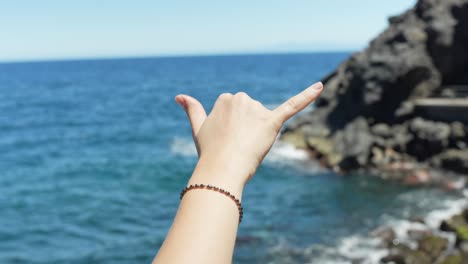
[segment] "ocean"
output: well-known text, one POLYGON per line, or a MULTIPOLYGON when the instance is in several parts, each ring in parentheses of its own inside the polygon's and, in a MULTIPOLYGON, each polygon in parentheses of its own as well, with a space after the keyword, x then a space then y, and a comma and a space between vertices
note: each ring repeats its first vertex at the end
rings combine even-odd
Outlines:
MULTIPOLYGON (((311 53, 307 54, 214 56, 13 63, 0 63, 0 263, 150 263, 160 246, 171 224, 179 203, 179 193, 184 187, 197 160, 186 115, 173 99, 176 94, 185 93, 198 98, 210 110, 219 93, 244 91, 271 109, 330 72, 351 53, 311 53)), ((380 252, 369 232, 382 225, 390 225, 403 232, 410 223, 405 218, 422 217, 437 224, 439 218, 463 204, 466 198, 439 189, 407 187, 363 175, 343 176, 322 169, 308 159, 306 154, 278 141, 254 177, 247 185, 243 199, 245 214, 239 230, 233 263, 357 263, 374 263, 380 252)), ((313 105, 304 111, 313 111, 313 105)))

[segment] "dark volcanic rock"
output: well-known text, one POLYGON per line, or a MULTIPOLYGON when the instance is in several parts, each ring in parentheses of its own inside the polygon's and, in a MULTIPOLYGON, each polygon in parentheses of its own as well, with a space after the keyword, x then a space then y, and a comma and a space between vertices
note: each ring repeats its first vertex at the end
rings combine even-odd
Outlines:
POLYGON ((387 263, 410 264, 433 264, 432 259, 430 255, 423 251, 418 249, 411 249, 410 247, 403 245, 399 245, 393 248, 392 247, 390 254, 381 259, 381 263, 387 263))
POLYGON ((433 235, 428 235, 420 240, 418 248, 419 250, 428 254, 433 261, 437 259, 448 247, 448 240, 444 238, 433 235))
POLYGON ((381 262, 386 263, 418 264, 429 264, 436 263, 436 260, 440 258, 444 253, 447 249, 449 243, 447 239, 432 234, 428 234, 417 240, 417 248, 411 248, 407 245, 401 244, 390 248, 390 252, 388 255, 381 259, 381 262))
POLYGON ((464 242, 459 245, 460 252, 461 252, 464 259, 464 260, 468 262, 468 242, 464 242))
POLYGON ((449 219, 442 221, 440 228, 442 231, 451 232, 456 232, 457 229, 468 224, 465 218, 462 214, 458 214, 460 215, 455 215, 453 216, 449 219))
POLYGON ((431 159, 431 163, 436 166, 457 171, 461 173, 468 173, 468 149, 462 150, 456 150, 452 149, 446 151, 441 154, 436 156, 431 159))
POLYGON ((413 136, 413 139, 408 143, 407 150, 408 153, 417 157, 421 160, 425 159, 441 152, 448 147, 449 143, 450 131, 451 133, 450 125, 440 122, 434 122, 425 120, 421 118, 416 118, 410 122, 409 131, 413 136))
POLYGON ((396 234, 394 230, 392 228, 388 227, 383 227, 375 230, 370 234, 374 237, 380 238, 386 246, 390 246, 394 244, 394 240, 396 239, 396 234))
POLYGON ((462 255, 459 251, 456 251, 448 255, 443 257, 443 259, 438 263, 443 264, 465 264, 463 260, 463 256, 462 255))
POLYGON ((465 152, 445 153, 448 149, 464 150, 468 147, 467 124, 463 124, 462 118, 452 117, 462 122, 446 123, 418 118, 414 108, 416 100, 442 93, 441 88, 447 85, 468 85, 468 0, 419 0, 415 6, 402 14, 389 19, 389 27, 373 40, 365 50, 354 54, 323 80, 325 88, 321 96, 316 103, 317 109, 311 113, 295 120, 283 133, 283 139, 294 138, 296 142, 304 142, 326 166, 347 170, 399 160, 426 162, 437 156, 432 165, 464 172, 468 171, 468 157, 465 152), (298 140, 294 133, 300 133, 304 140, 298 140), (320 134, 316 130, 328 132, 320 134))
MULTIPOLYGON (((385 228, 378 229, 380 233, 385 235, 381 236, 385 245, 389 251, 388 254, 381 259, 381 263, 393 263, 410 264, 417 263, 440 264, 468 264, 468 207, 460 213, 452 216, 448 219, 443 220, 440 229, 444 232, 442 233, 429 227, 416 229, 408 231, 409 237, 400 240, 398 236, 395 238, 401 242, 397 244, 393 243, 389 243, 384 240, 388 232, 385 228), (453 243, 453 240, 448 238, 456 235, 456 243, 453 243)), ((390 236, 393 240, 396 236, 390 236)))
POLYGON ((416 7, 416 11, 421 17, 427 21, 426 29, 428 36, 427 48, 434 64, 443 77, 443 82, 451 84, 468 83, 468 76, 466 73, 466 69, 468 58, 468 54, 466 50, 468 46, 468 5, 466 1, 453 1, 428 0, 419 2, 416 7))
POLYGON ((339 164, 341 168, 348 170, 360 167, 365 166, 368 160, 370 153, 370 148, 373 142, 373 138, 369 131, 369 127, 366 120, 362 118, 358 118, 353 122, 349 123, 344 129, 343 131, 339 131, 335 134, 334 141, 336 145, 335 150, 342 155, 342 159, 339 164))

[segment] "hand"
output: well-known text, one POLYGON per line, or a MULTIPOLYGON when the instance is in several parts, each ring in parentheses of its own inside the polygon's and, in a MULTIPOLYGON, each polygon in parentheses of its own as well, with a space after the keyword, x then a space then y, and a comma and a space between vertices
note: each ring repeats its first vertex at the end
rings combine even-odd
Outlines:
POLYGON ((249 97, 246 93, 240 92, 234 95, 226 93, 220 95, 208 117, 201 103, 194 98, 187 95, 176 95, 176 102, 184 108, 191 123, 193 137, 198 151, 199 161, 191 180, 192 183, 200 183, 211 184, 240 191, 254 173, 274 143, 283 124, 290 118, 303 109, 316 99, 324 88, 320 82, 311 86, 285 102, 277 108, 271 111, 266 108, 259 102, 249 97))

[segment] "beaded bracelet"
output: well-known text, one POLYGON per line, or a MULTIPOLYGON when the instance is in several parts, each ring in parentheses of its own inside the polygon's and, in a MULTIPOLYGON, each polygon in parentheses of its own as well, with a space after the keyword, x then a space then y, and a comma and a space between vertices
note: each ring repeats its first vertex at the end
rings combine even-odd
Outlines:
POLYGON ((233 195, 229 192, 217 187, 211 185, 197 184, 193 184, 195 185, 190 185, 184 188, 181 193, 180 195, 180 199, 182 199, 186 192, 187 192, 194 189, 203 189, 212 190, 223 194, 227 196, 232 200, 235 202, 239 212, 239 224, 241 223, 243 216, 243 209, 240 200, 238 199, 233 195))

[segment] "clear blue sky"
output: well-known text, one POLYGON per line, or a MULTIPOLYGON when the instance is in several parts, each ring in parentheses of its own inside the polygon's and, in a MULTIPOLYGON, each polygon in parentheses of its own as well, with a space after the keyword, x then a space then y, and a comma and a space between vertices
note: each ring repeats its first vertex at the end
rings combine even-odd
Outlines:
POLYGON ((46 59, 169 55, 233 53, 252 52, 289 52, 335 50, 352 50, 364 47, 366 43, 387 25, 387 17, 401 12, 414 4, 416 0, 397 0, 387 1, 365 0, 354 1, 348 0, 249 0, 226 1, 204 0, 195 1, 161 0, 81 0, 77 1, 65 0, 43 0, 37 1, 16 0, 12 1, 0 1, 0 61, 46 59))

